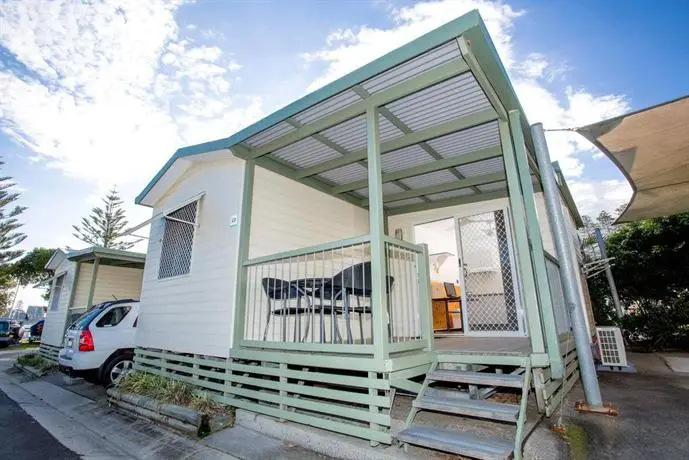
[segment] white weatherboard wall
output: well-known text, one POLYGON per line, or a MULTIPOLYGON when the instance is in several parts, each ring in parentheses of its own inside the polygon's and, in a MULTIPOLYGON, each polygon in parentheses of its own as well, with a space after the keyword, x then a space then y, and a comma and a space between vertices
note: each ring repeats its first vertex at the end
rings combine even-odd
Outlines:
MULTIPOLYGON (((262 168, 257 167, 255 171, 249 258, 253 258, 363 235, 369 232, 368 211, 262 168)), ((261 277, 300 278, 311 276, 332 276, 343 268, 363 260, 349 257, 339 258, 336 252, 334 257, 327 256, 317 260, 311 258, 307 264, 304 257, 298 266, 294 258, 290 269, 289 261, 277 264, 267 264, 250 279, 247 292, 246 339, 261 340, 267 319, 267 299, 261 285, 261 277)), ((293 336, 295 317, 280 317, 272 320, 267 336, 267 340, 280 340, 283 328, 290 331, 290 341, 293 336)), ((309 327, 316 338, 320 336, 319 322, 315 322, 309 327)), ((364 336, 370 338, 370 325, 365 321, 364 336)), ((337 317, 340 330, 344 331, 344 319, 337 317)), ((329 329, 326 327, 326 340, 329 340, 329 329)), ((306 318, 301 318, 305 328, 306 318)))
MULTIPOLYGON (((92 304, 94 305, 102 302, 120 299, 132 298, 137 299, 140 297, 144 270, 137 268, 112 266, 100 264, 98 269, 92 304)), ((81 266, 74 297, 72 310, 79 311, 84 311, 87 309, 88 297, 93 267, 93 263, 83 263, 81 266)))
POLYGON ((264 169, 256 167, 255 175, 252 220, 249 257, 252 258, 362 235, 368 233, 368 212, 361 208, 264 169))
POLYGON ((161 247, 164 230, 164 220, 161 216, 151 221, 151 230, 141 296, 141 305, 135 345, 142 347, 159 348, 173 351, 225 357, 229 355, 233 318, 239 225, 230 226, 231 217, 240 215, 244 162, 231 157, 225 159, 196 164, 155 204, 154 215, 168 210, 200 193, 205 193, 200 202, 192 252, 191 270, 188 275, 159 280, 158 275, 161 247))
POLYGON ((55 270, 55 275, 65 274, 59 301, 55 310, 50 309, 52 302, 54 292, 52 293, 48 303, 48 310, 46 314, 43 331, 41 338, 41 342, 53 346, 60 346, 63 340, 65 329, 65 324, 68 313, 68 304, 73 283, 76 264, 66 259, 64 259, 55 270))

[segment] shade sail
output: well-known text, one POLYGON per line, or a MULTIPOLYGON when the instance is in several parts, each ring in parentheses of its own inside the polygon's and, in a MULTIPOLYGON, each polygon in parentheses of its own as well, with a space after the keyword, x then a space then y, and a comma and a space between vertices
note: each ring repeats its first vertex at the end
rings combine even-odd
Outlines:
POLYGON ((631 222, 646 218, 659 217, 689 211, 689 96, 678 99, 632 113, 575 129, 602 150, 617 166, 628 180, 633 190, 633 197, 619 218, 617 222, 631 222))

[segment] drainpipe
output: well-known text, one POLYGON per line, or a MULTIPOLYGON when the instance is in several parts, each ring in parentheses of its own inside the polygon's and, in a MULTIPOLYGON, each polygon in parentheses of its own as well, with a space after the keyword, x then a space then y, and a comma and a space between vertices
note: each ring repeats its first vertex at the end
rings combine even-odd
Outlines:
POLYGON ((558 257, 565 301, 571 317, 581 376, 587 403, 592 408, 599 408, 603 407, 598 381, 590 344, 590 337, 586 323, 577 284, 576 265, 571 252, 571 241, 567 228, 559 196, 559 191, 553 170, 542 124, 538 123, 531 126, 531 130, 545 198, 549 219, 553 228, 553 235, 558 257))
MULTIPOLYGON (((609 261, 604 262, 606 275, 612 295, 615 308, 618 318, 621 319, 624 315, 619 298, 615 283, 610 266, 609 261)), ((602 260, 606 260, 608 258, 604 240, 600 228, 596 228, 594 229, 602 260)))

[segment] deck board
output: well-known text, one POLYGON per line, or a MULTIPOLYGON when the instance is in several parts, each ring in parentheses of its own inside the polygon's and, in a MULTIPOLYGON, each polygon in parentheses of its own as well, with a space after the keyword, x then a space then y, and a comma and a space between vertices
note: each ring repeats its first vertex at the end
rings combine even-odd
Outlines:
POLYGON ((477 353, 481 354, 490 353, 516 355, 522 356, 531 354, 531 344, 528 337, 473 337, 461 335, 450 335, 435 337, 435 349, 439 351, 453 353, 477 353))

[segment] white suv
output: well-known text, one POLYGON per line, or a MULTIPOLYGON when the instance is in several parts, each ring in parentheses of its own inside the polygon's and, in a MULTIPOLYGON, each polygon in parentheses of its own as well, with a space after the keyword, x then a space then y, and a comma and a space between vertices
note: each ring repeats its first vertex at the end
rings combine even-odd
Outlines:
POLYGON ((132 368, 134 352, 134 341, 139 311, 139 300, 127 299, 101 303, 94 306, 77 319, 68 329, 63 346, 58 355, 58 366, 61 372, 74 377, 81 377, 93 382, 101 382, 106 386, 116 382, 122 374, 132 368))

